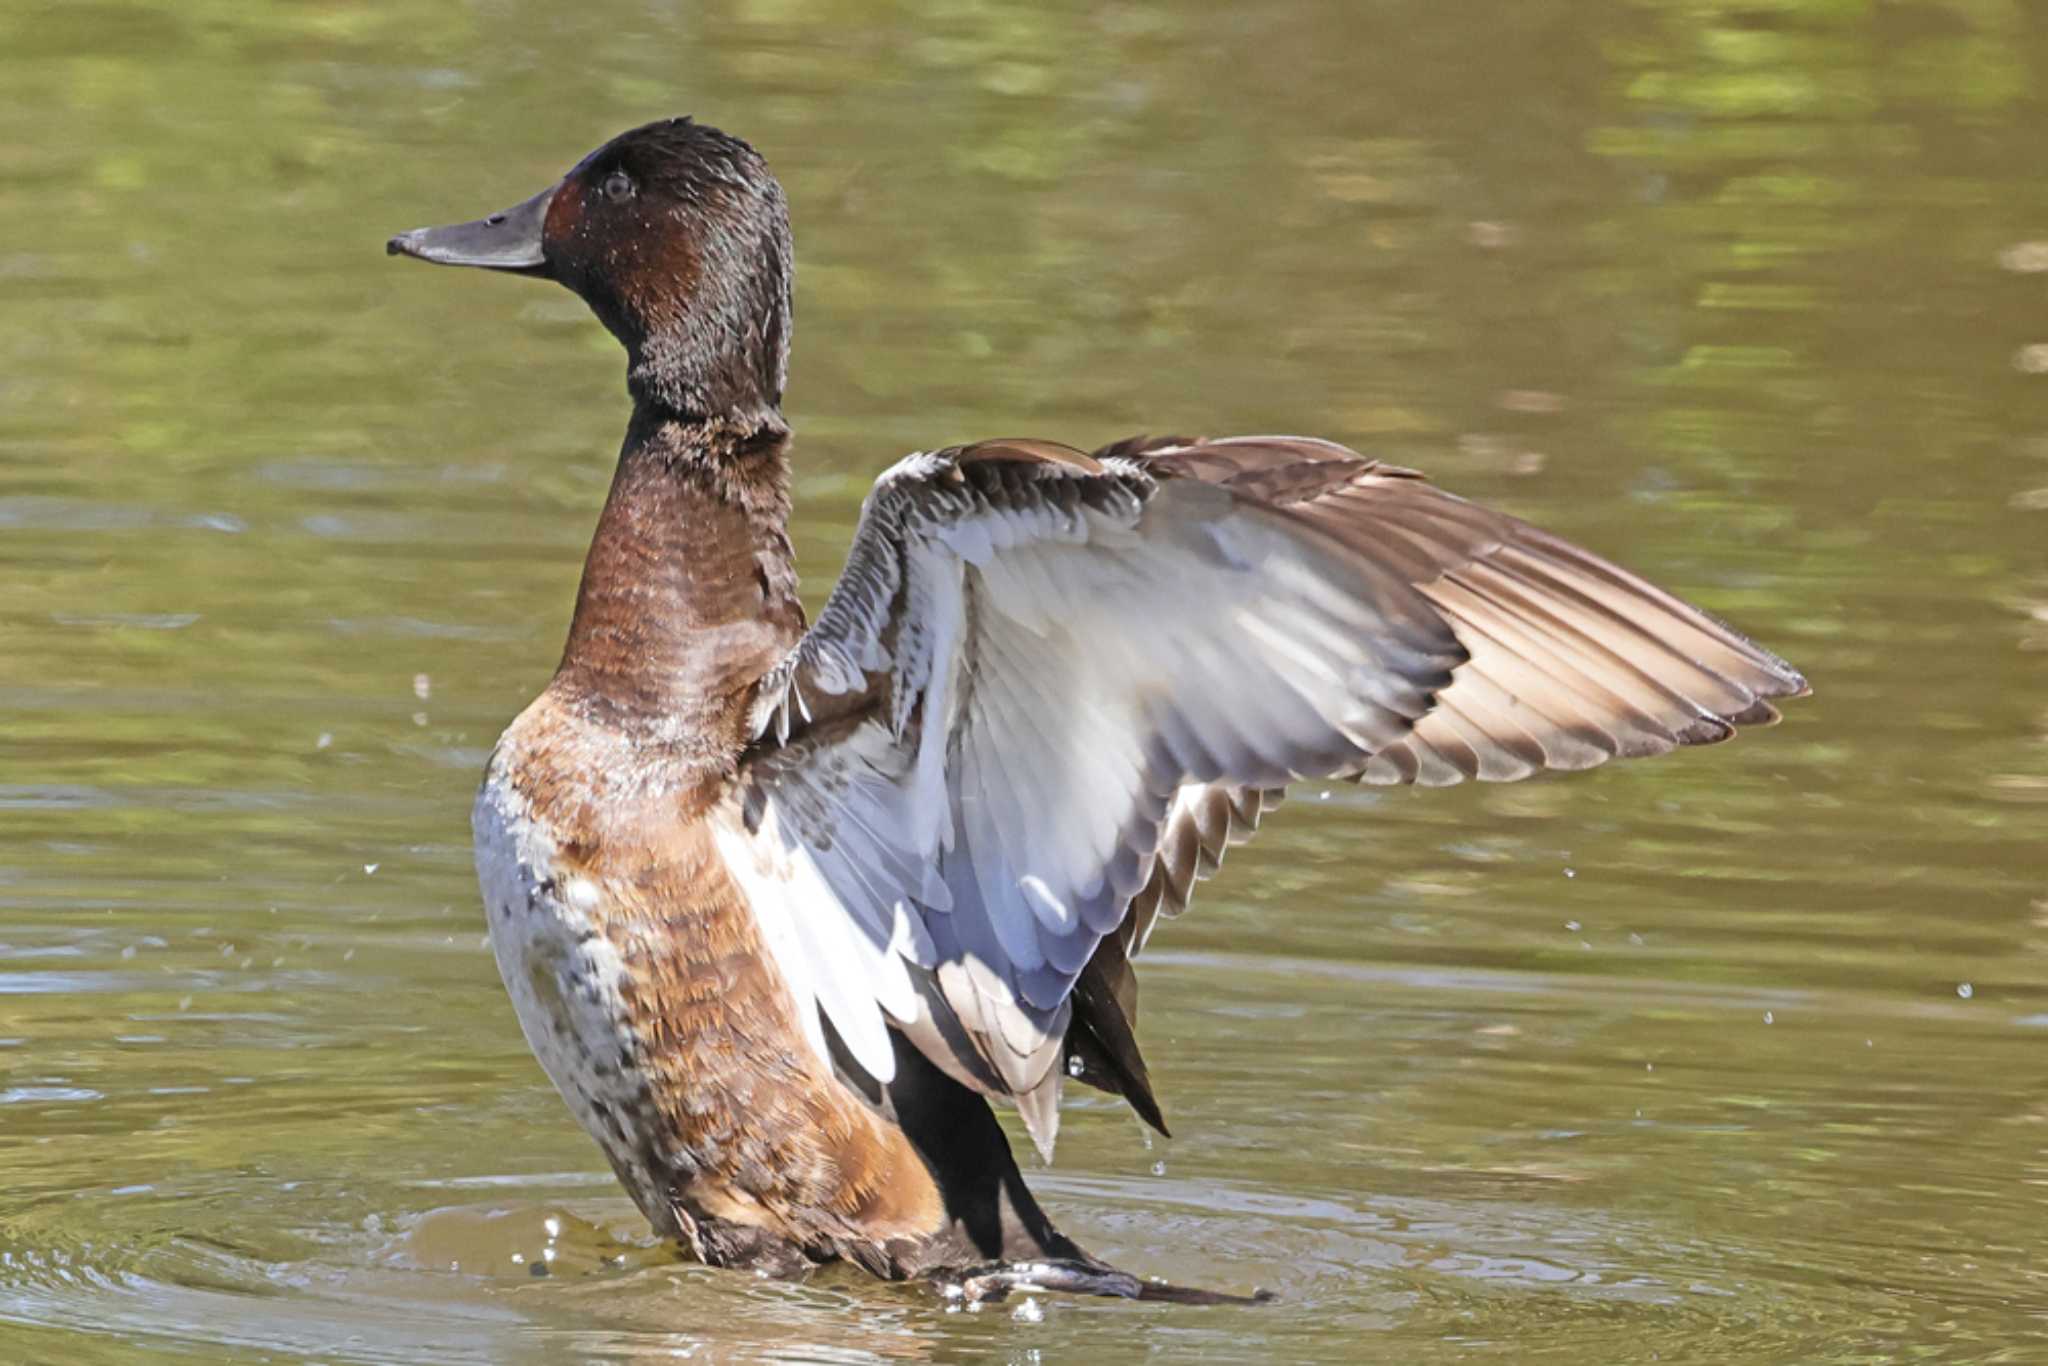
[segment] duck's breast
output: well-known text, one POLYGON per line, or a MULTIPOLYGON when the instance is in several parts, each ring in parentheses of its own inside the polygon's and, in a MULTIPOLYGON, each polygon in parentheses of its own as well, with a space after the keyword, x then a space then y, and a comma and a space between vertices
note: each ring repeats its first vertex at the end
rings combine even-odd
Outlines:
POLYGON ((675 1232, 645 1143, 651 1090, 639 1060, 627 965, 603 918, 603 890, 596 881, 566 866, 559 837, 500 766, 494 763, 478 794, 472 816, 476 863, 494 956, 524 1034, 536 1058, 579 1122, 598 1142, 637 1202, 663 1232, 675 1232))

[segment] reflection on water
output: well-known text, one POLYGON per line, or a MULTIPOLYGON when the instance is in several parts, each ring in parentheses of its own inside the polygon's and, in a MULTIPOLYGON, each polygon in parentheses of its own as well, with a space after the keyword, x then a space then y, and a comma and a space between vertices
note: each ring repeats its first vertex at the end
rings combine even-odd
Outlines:
POLYGON ((1536 1342, 1574 1360, 2028 1359, 2048 1351, 2048 892, 2038 848, 2048 784, 2048 534, 2048 185, 2036 173, 2048 34, 2022 4, 1767 2, 1292 5, 773 4, 274 8, 192 3, 31 7, 1 15, 0 573, 0 1358, 123 1363, 181 1350, 220 1360, 626 1360, 706 1347, 723 1359, 1516 1358, 1536 1342), (1144 1028, 1176 1140, 1152 1140, 1106 1098, 1080 1097, 1042 1187, 1076 1237, 1124 1265, 1191 1283, 1278 1289, 1280 1308, 1195 1310, 1036 1300, 970 1313, 844 1275, 790 1287, 684 1266, 651 1239, 528 1059, 481 943, 463 813, 486 746, 550 667, 623 412, 614 347, 557 291, 388 268, 384 235, 508 203, 618 127, 685 110, 750 136, 789 185, 799 234, 798 549, 822 595, 871 475, 908 449, 1021 430, 1083 443, 1149 430, 1306 430, 1348 441, 1582 539, 1726 614, 1806 668, 1819 692, 1776 731, 1660 763, 1517 787, 1431 793, 1303 789, 1152 956, 1144 1028))

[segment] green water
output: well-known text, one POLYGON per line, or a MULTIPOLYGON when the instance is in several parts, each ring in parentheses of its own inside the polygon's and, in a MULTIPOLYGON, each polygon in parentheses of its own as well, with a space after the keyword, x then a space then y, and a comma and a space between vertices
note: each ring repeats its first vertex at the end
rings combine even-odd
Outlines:
POLYGON ((434 1362, 664 1359, 2048 1361, 2048 93, 2048 15, 2018 0, 1219 4, 829 3, 4 3, 0 42, 0 1360, 434 1362), (1735 745, 1551 782, 1436 792, 1303 789, 1149 956, 1143 1035, 1177 1138, 1150 1142, 1115 1104, 1077 1096, 1041 1193, 1080 1241, 1138 1272, 1282 1295, 1267 1309, 1183 1309, 1052 1299, 970 1313, 845 1275, 789 1286, 677 1264, 649 1235, 528 1056, 482 941, 465 814, 487 746, 550 672, 624 413, 620 356, 573 298, 553 287, 387 261, 386 234, 511 204, 623 126, 687 111, 755 140, 790 189, 801 257, 793 383, 801 561, 822 598, 872 475, 910 449, 1012 432, 1092 444, 1140 430, 1313 432, 1347 441, 1574 536, 1728 616, 1807 670, 1818 695, 1735 745))

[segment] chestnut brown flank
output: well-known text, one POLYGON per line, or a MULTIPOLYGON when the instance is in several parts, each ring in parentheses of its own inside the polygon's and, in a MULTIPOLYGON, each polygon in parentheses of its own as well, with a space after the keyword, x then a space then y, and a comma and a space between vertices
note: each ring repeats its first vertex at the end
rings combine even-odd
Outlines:
POLYGON ((580 714, 575 699, 552 688, 520 717, 501 742, 499 763, 559 845, 554 874, 560 884, 580 875, 594 884, 602 931, 624 963, 623 1004, 635 1045, 629 1065, 646 1087, 648 1131, 630 1135, 664 1189, 633 1192, 651 1221, 713 1262, 759 1262, 770 1250, 749 1229, 789 1241, 811 1259, 853 1254, 859 1247, 933 1236, 945 1221, 941 1199, 929 1173, 904 1135, 837 1082, 805 1043, 791 996, 760 941, 752 913, 712 843, 721 786, 692 763, 651 756, 580 714))

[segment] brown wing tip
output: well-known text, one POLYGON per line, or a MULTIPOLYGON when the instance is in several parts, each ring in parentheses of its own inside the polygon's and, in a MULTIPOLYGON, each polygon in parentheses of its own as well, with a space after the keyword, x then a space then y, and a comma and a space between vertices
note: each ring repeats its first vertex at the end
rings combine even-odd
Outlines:
POLYGON ((1722 743, 1734 737, 1736 730, 1730 720, 1719 717, 1702 715, 1673 730, 1674 737, 1680 746, 1696 746, 1722 743))
POLYGON ((1719 743, 1733 737, 1739 728, 1766 727, 1779 724, 1783 714, 1771 699, 1794 699, 1810 696, 1812 690, 1805 678, 1785 665, 1777 681, 1780 686, 1767 689, 1741 710, 1719 715, 1701 717, 1674 733, 1681 746, 1719 743))
POLYGON ((1725 719, 1730 723, 1739 727, 1776 725, 1782 718, 1780 711, 1770 702, 1760 698, 1749 707, 1725 719))
POLYGON ((1787 661, 1751 641, 1742 638, 1762 659, 1772 677, 1772 685, 1758 690, 1761 697, 1784 698, 1801 698, 1811 695, 1812 690, 1806 677, 1787 661))
POLYGON ((1771 725, 1781 720, 1781 714, 1769 699, 1799 699, 1811 696, 1813 691, 1805 676, 1785 661, 1754 646, 1766 657, 1773 677, 1769 686, 1757 688, 1757 702, 1741 713, 1726 718, 1741 725, 1771 725))

